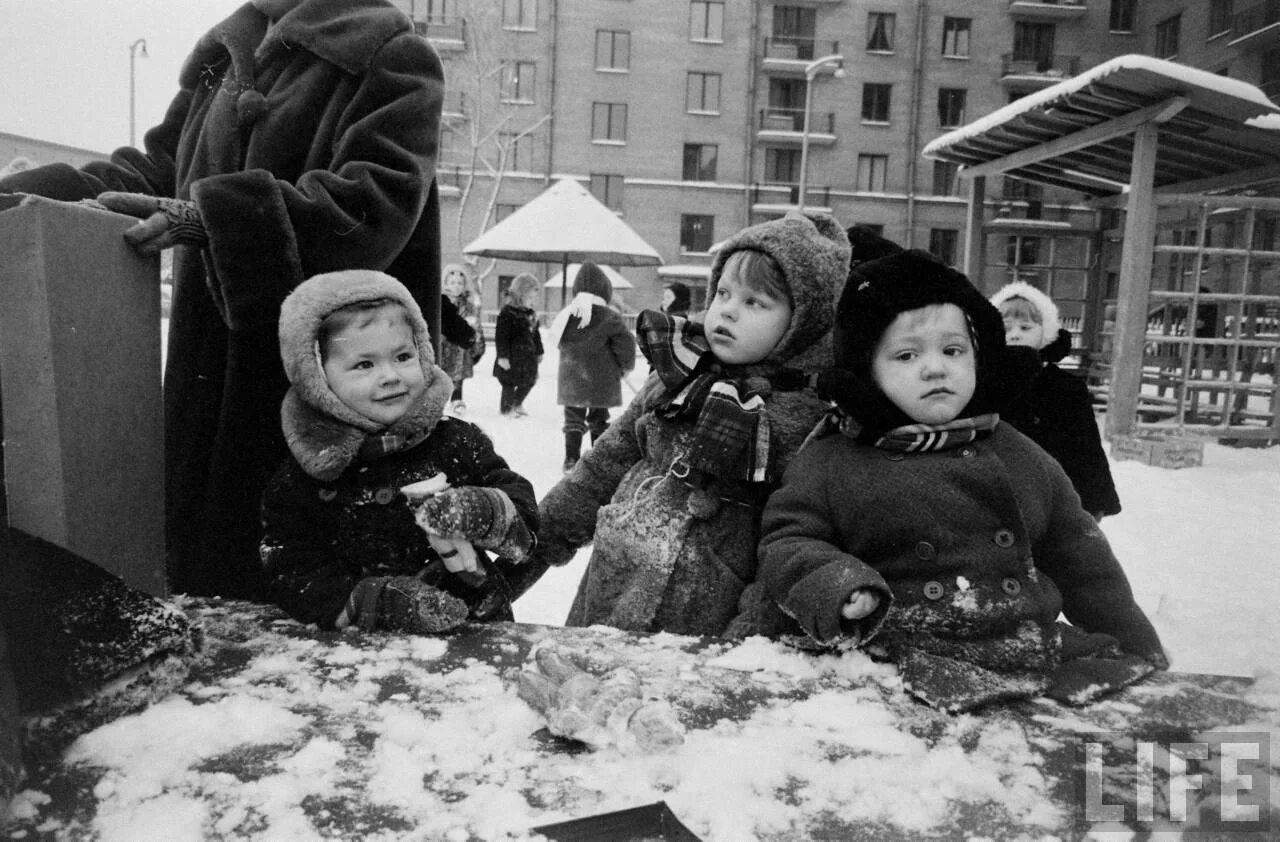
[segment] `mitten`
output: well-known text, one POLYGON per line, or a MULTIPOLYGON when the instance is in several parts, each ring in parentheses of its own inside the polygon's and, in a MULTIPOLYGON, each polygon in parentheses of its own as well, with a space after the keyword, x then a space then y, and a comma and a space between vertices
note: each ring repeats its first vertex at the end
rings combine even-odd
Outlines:
POLYGON ((98 202, 111 211, 141 218, 143 222, 125 231, 125 239, 142 254, 151 254, 180 243, 201 246, 206 245, 208 240, 201 215, 196 205, 190 201, 132 193, 104 192, 97 197, 98 202))
POLYGON ((888 610, 892 595, 878 574, 837 562, 824 565, 808 574, 793 586, 779 606, 788 616, 792 617, 809 636, 821 643, 834 643, 843 636, 856 636, 859 641, 869 640, 878 628, 888 610), (861 588, 873 589, 880 594, 880 603, 872 614, 859 620, 843 620, 841 609, 852 593, 861 588))
POLYGON ((466 620, 469 609, 463 600, 411 576, 367 577, 359 581, 353 589, 338 625, 354 624, 365 630, 399 631, 420 634, 432 634, 451 630, 466 620))
POLYGON ((449 489, 423 501, 416 509, 415 518, 418 525, 428 533, 450 538, 464 538, 481 547, 494 548, 501 542, 518 515, 510 498, 499 489, 473 486, 462 486, 449 489))

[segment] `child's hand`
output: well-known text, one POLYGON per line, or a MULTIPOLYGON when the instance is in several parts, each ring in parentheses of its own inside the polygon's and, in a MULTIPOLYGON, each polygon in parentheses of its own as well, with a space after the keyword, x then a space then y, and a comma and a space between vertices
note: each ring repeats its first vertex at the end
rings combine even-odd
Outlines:
POLYGON ((876 592, 868 589, 860 589, 854 591, 841 609, 842 618, 849 620, 855 620, 865 618, 874 612, 879 607, 880 597, 876 592))
POLYGON ((428 540, 431 546, 441 558, 447 570, 453 573, 467 572, 472 573, 478 572, 479 568, 476 551, 470 541, 463 539, 448 538, 428 533, 428 540))
POLYGON ((335 624, 338 629, 354 626, 366 631, 378 630, 430 634, 434 634, 450 630, 464 622, 469 611, 464 601, 409 575, 392 577, 367 577, 357 582, 335 624))
POLYGON ((496 364, 501 368, 505 370, 510 370, 510 362, 508 358, 499 357, 496 361, 496 364))
POLYGON ((421 502, 415 510, 415 521, 429 535, 466 540, 486 546, 485 540, 500 540, 506 533, 514 516, 514 508, 504 493, 494 488, 471 486, 459 486, 439 493, 421 502))

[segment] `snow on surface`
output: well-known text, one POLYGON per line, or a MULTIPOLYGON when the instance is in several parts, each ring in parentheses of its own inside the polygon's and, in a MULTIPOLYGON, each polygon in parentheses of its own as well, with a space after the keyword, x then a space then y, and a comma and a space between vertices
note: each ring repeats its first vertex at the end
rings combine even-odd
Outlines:
MULTIPOLYGON (((805 822, 827 810, 849 821, 883 822, 909 834, 954 829, 956 804, 997 803, 1033 839, 1064 820, 1046 796, 1046 780, 1032 750, 1054 740, 998 715, 948 717, 928 745, 883 698, 897 683, 896 671, 853 652, 841 658, 799 655, 758 637, 735 647, 712 646, 695 657, 669 645, 673 636, 659 634, 627 658, 651 689, 688 708, 715 700, 717 675, 736 675, 773 699, 742 718, 703 723, 673 754, 602 759, 590 752, 541 759, 529 736, 543 723, 493 665, 476 660, 453 672, 447 686, 427 667, 445 654, 444 640, 391 638, 373 655, 353 637, 330 644, 266 636, 255 656, 232 680, 196 687, 89 733, 71 747, 66 761, 104 769, 94 789, 98 810, 87 828, 39 822, 51 796, 34 788, 20 795, 13 807, 44 835, 111 840, 242 838, 307 841, 320 835, 305 805, 359 783, 371 807, 404 816, 412 830, 363 838, 520 839, 531 826, 663 800, 704 839, 804 838, 805 822), (228 755, 252 759, 264 744, 289 747, 259 775, 241 779, 218 761, 228 755), (309 723, 320 706, 334 722, 326 730, 309 723), (803 802, 777 796, 786 786, 803 792, 803 802), (450 782, 442 789, 423 786, 423 774, 450 782), (802 701, 786 696, 788 687, 810 687, 802 701), (390 678, 404 687, 400 694, 378 690, 390 678), (524 793, 549 799, 536 811, 524 793)), ((1102 524, 1172 658, 1173 670, 1257 676, 1251 698, 1268 708, 1280 708, 1280 592, 1274 562, 1280 539, 1280 449, 1233 449, 1208 443, 1203 467, 1170 471, 1129 462, 1112 463, 1124 511, 1102 524)), ((466 414, 492 436, 498 451, 543 494, 559 479, 563 454, 560 408, 555 405, 555 350, 550 348, 523 418, 501 418, 490 351, 465 386, 466 414)), ((563 622, 590 549, 564 568, 553 570, 515 606, 518 622, 556 625, 563 622)), ((1099 728, 1079 712, 1046 704, 1040 721, 1061 738, 1099 728)), ((1104 701, 1102 710, 1121 717, 1122 703, 1104 701)), ((638 370, 623 391, 627 398, 643 379, 638 370)))

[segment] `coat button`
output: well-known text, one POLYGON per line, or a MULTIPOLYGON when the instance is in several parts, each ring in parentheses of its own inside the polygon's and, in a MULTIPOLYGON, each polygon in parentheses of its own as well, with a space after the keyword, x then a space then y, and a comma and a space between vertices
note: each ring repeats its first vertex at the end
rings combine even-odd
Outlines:
POLYGON ((924 585, 923 592, 924 596, 930 600, 936 600, 941 599, 944 594, 944 589, 942 584, 936 581, 929 581, 924 585))
POLYGON ((386 505, 392 502, 398 493, 396 489, 386 487, 377 489, 374 495, 375 501, 380 504, 386 505))
POLYGON ((336 498, 337 494, 336 489, 328 488, 321 488, 318 492, 319 499, 324 502, 330 502, 336 498))
POLYGON ((995 533, 994 540, 995 544, 1000 547, 1005 548, 1011 547, 1015 542, 1015 536, 1010 530, 1004 529, 1000 529, 995 533))
POLYGON ((936 554, 935 548, 929 542, 921 541, 915 546, 915 553, 918 558, 922 560, 931 560, 936 554))
POLYGON ((1022 588, 1021 584, 1017 579, 1011 578, 1004 578, 1001 583, 1002 590, 1007 594, 1011 596, 1015 596, 1019 594, 1022 588))
POLYGON ((971 458, 976 455, 976 450, 971 447, 963 447, 959 452, 961 456, 967 458, 971 458))

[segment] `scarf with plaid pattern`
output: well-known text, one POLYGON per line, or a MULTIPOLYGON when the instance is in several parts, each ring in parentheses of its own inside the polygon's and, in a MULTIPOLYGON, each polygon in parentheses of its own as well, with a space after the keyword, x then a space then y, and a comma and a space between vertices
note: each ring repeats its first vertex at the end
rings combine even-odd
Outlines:
MULTIPOLYGON (((908 453, 919 453, 939 451, 973 442, 990 434, 1000 421, 997 413, 987 413, 974 416, 958 418, 945 424, 937 425, 919 423, 900 426, 890 430, 874 442, 873 446, 890 451, 908 453)), ((840 409, 833 409, 825 414, 805 440, 803 446, 816 439, 837 432, 851 438, 857 439, 862 430, 857 421, 840 409)))
POLYGON ((663 420, 694 419, 693 441, 685 458, 690 468, 711 476, 755 482, 772 482, 776 479, 770 468, 770 424, 765 405, 774 389, 795 391, 807 385, 802 372, 772 364, 724 366, 711 351, 700 323, 648 309, 637 318, 638 346, 667 390, 653 411, 663 420))

